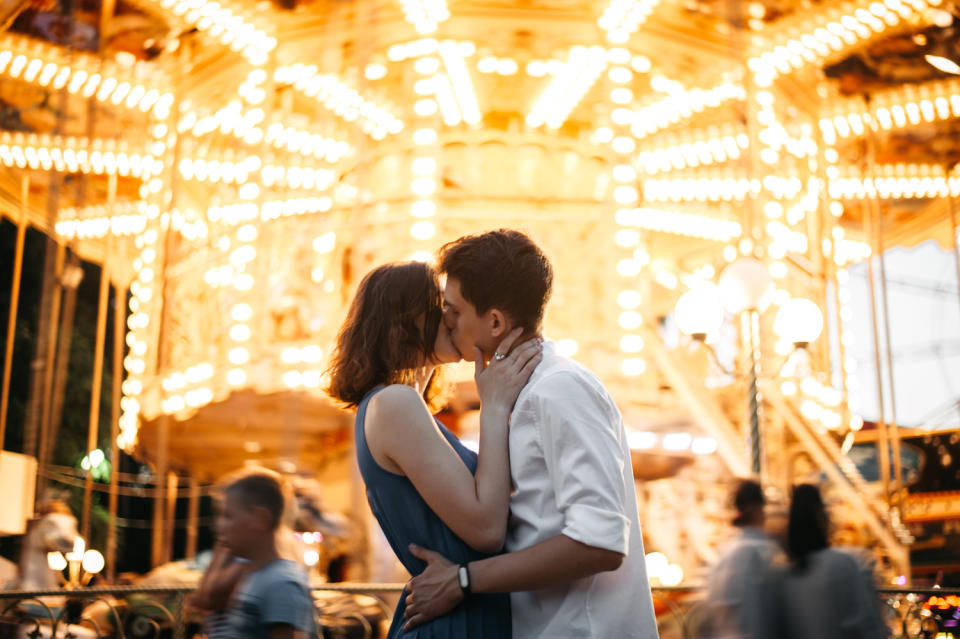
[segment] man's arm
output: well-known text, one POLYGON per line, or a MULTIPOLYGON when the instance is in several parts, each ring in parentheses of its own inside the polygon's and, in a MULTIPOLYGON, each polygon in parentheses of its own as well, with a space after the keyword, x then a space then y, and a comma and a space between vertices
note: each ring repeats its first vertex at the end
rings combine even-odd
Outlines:
MULTIPOLYGON (((468 563, 472 593, 488 593, 537 590, 587 577, 600 572, 616 570, 623 561, 624 555, 615 551, 589 546, 561 534, 525 549, 468 563)), ((427 569, 407 584, 406 628, 410 629, 448 612, 463 599, 457 576, 457 566, 435 552, 411 545, 411 552, 428 563, 427 569)))
MULTIPOLYGON (((536 396, 528 399, 532 422, 537 426, 547 477, 552 485, 556 507, 563 515, 563 527, 555 536, 532 546, 512 553, 470 563, 471 592, 506 592, 542 589, 619 568, 628 546, 629 522, 625 508, 624 464, 628 463, 621 443, 622 427, 614 408, 612 412, 604 394, 576 375, 562 372, 540 380, 536 396)), ((437 553, 429 553, 427 569, 410 582, 407 614, 414 627, 452 609, 462 599, 455 567, 437 553)))

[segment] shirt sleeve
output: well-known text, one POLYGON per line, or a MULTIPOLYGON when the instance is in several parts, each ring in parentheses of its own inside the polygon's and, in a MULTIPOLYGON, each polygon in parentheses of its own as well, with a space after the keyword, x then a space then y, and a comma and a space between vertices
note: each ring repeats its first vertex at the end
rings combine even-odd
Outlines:
POLYGON ((269 589, 264 595, 264 602, 261 619, 263 624, 268 627, 279 624, 289 625, 300 631, 310 633, 314 628, 313 615, 314 611, 312 601, 303 587, 299 584, 290 580, 284 580, 271 585, 269 589))
POLYGON ((564 519, 562 534, 587 545, 626 554, 629 542, 629 519, 627 515, 624 475, 625 456, 619 415, 599 391, 569 372, 561 371, 541 381, 543 392, 540 396, 534 421, 539 427, 545 462, 555 494, 556 504, 564 519))

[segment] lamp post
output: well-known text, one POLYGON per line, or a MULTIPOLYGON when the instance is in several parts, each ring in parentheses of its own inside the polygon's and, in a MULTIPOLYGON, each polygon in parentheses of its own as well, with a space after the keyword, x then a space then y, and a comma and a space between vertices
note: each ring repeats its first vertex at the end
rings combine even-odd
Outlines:
MULTIPOLYGON (((760 398, 758 387, 760 372, 760 313, 765 309, 774 287, 773 281, 766 268, 760 261, 752 258, 742 258, 733 262, 725 268, 717 286, 707 283, 694 287, 679 299, 675 308, 676 321, 680 330, 699 342, 706 342, 708 335, 716 334, 724 320, 724 310, 731 316, 741 317, 748 351, 748 372, 749 432, 751 467, 754 474, 760 476, 762 464, 762 444, 760 398)), ((822 313, 813 301, 796 298, 783 305, 775 320, 774 329, 778 336, 793 343, 796 348, 804 348, 818 337, 823 327, 822 313)))
POLYGON ((74 550, 65 554, 57 551, 47 553, 47 559, 48 567, 60 575, 66 589, 73 589, 86 586, 94 576, 103 570, 105 563, 104 557, 99 551, 92 549, 86 549, 83 537, 77 536, 74 541, 74 550), (62 574, 64 570, 68 570, 67 575, 62 574))

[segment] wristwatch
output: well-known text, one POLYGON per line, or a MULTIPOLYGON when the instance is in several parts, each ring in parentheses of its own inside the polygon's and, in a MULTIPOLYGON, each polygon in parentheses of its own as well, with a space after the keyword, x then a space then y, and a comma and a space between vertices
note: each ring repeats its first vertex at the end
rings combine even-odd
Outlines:
POLYGON ((467 563, 465 563, 458 566, 458 583, 464 595, 469 595, 471 587, 470 576, 467 563))

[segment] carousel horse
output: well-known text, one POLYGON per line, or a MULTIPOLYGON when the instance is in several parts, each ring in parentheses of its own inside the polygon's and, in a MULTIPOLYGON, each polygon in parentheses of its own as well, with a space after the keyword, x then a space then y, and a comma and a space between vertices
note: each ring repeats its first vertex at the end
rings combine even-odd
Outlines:
MULTIPOLYGON (((74 540, 78 536, 77 521, 65 503, 57 499, 40 505, 33 519, 28 522, 15 572, 12 579, 5 579, 2 583, 5 590, 52 590, 60 587, 60 582, 56 572, 49 568, 47 561, 47 553, 55 551, 66 553, 73 550, 74 540)), ((9 575, 10 562, 6 562, 7 569, 4 574, 9 575)))
MULTIPOLYGON (((22 542, 15 579, 6 582, 5 589, 10 590, 46 591, 57 590, 61 587, 61 577, 48 566, 47 553, 57 551, 65 554, 74 550, 74 542, 78 535, 76 518, 63 500, 52 500, 39 504, 34 517, 29 521, 22 542)), ((16 605, 10 605, 10 610, 3 610, 6 617, 15 612, 21 616, 17 637, 37 636, 44 637, 50 636, 52 626, 50 622, 58 616, 66 604, 65 596, 45 596, 22 600, 16 605)), ((94 636, 82 628, 70 626, 69 633, 75 637, 94 636)))

